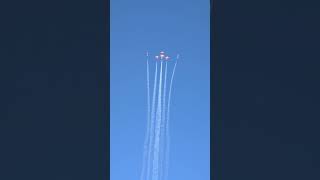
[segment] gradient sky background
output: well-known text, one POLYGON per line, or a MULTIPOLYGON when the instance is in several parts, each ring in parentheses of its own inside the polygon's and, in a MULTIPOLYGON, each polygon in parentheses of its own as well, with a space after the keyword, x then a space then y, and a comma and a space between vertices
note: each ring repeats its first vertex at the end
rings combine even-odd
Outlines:
POLYGON ((145 53, 147 49, 153 55, 163 50, 173 57, 179 52, 181 58, 176 70, 172 95, 171 118, 170 122, 171 144, 169 179, 174 180, 180 179, 189 180, 199 179, 204 180, 209 179, 210 171, 210 133, 209 129, 210 121, 210 93, 210 79, 209 75, 210 55, 210 12, 209 0, 177 0, 149 1, 111 0, 111 64, 111 100, 110 104, 111 113, 111 180, 139 180, 142 165, 143 145, 146 128, 146 64, 145 53))

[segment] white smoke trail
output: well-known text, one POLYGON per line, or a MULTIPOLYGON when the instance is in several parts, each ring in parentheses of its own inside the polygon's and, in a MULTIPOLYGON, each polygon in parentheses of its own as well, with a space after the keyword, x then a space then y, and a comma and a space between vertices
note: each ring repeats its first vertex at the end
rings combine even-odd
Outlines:
POLYGON ((162 109, 161 104, 162 86, 162 67, 163 63, 161 60, 160 73, 160 77, 158 91, 158 101, 156 119, 155 137, 154 147, 154 151, 153 168, 153 173, 152 180, 158 180, 159 176, 159 141, 161 117, 162 113, 161 115, 162 109))
POLYGON ((170 141, 169 127, 170 109, 171 95, 172 89, 172 85, 175 72, 176 67, 178 60, 178 58, 174 66, 170 82, 170 84, 168 98, 167 110, 166 121, 166 145, 165 162, 165 180, 167 180, 168 176, 169 164, 169 159, 170 141))
POLYGON ((149 57, 147 53, 147 67, 146 65, 147 71, 147 129, 144 142, 144 146, 142 170, 140 178, 140 180, 145 180, 145 176, 146 172, 145 172, 147 160, 148 150, 148 144, 150 133, 150 127, 151 123, 150 114, 150 91, 149 74, 149 57))
POLYGON ((150 134, 148 150, 147 170, 146 180, 149 180, 149 178, 151 174, 151 159, 152 149, 154 134, 155 115, 155 104, 156 96, 157 78, 157 63, 156 61, 155 69, 154 82, 153 91, 152 104, 151 115, 150 134))
POLYGON ((164 168, 164 155, 165 149, 164 151, 166 144, 165 137, 166 115, 166 92, 167 86, 166 88, 167 78, 167 61, 165 61, 165 66, 164 81, 163 96, 162 105, 163 103, 162 110, 162 118, 161 123, 160 140, 160 161, 159 166, 160 171, 159 172, 160 180, 163 180, 164 168))

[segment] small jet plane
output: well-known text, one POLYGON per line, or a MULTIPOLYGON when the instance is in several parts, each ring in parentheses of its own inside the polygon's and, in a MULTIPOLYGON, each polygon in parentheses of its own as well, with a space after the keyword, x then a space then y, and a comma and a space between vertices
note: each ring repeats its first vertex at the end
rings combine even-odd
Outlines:
POLYGON ((171 58, 169 56, 165 55, 164 51, 160 51, 160 54, 155 56, 156 59, 159 60, 167 60, 167 61, 171 58))

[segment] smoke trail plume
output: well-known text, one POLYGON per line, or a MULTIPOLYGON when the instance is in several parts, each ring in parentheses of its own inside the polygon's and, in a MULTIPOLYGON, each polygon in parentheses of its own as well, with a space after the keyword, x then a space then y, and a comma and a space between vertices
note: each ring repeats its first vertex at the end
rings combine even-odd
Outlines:
POLYGON ((162 50, 159 55, 155 56, 156 61, 155 64, 154 78, 153 87, 152 102, 150 103, 151 98, 150 93, 150 83, 149 58, 147 53, 147 108, 148 106, 147 115, 147 127, 146 134, 144 142, 144 149, 143 156, 142 169, 140 177, 140 180, 167 180, 168 176, 169 162, 170 139, 169 128, 170 106, 173 81, 179 55, 177 56, 177 60, 174 65, 171 76, 169 87, 169 94, 167 90, 167 85, 168 67, 170 63, 168 61, 170 57, 165 55, 165 54, 162 50), (158 72, 158 61, 160 64, 160 69, 158 72))
POLYGON ((160 135, 160 157, 159 170, 160 168, 159 174, 160 180, 164 179, 163 178, 164 170, 164 155, 165 149, 164 151, 166 144, 165 136, 166 116, 166 92, 167 86, 166 88, 167 78, 167 69, 168 69, 167 65, 168 65, 166 61, 165 63, 165 68, 164 79, 163 96, 162 105, 163 103, 162 110, 161 128, 160 135))
POLYGON ((147 110, 147 129, 144 142, 143 162, 141 176, 140 175, 140 180, 144 180, 146 172, 145 171, 147 162, 148 148, 148 141, 149 141, 151 120, 150 117, 150 91, 149 74, 149 57, 147 53, 147 62, 146 60, 147 67, 146 65, 147 71, 147 110))
POLYGON ((166 131, 165 129, 166 135, 166 144, 165 161, 165 176, 165 180, 167 180, 168 177, 169 161, 170 139, 169 128, 170 110, 171 95, 172 89, 173 80, 175 72, 176 67, 178 60, 175 63, 173 70, 172 76, 171 77, 169 90, 168 99, 167 109, 166 122, 166 131))
POLYGON ((150 130, 150 134, 148 150, 147 170, 146 180, 149 180, 149 178, 151 175, 151 165, 152 157, 151 159, 153 140, 154 136, 154 132, 155 116, 155 103, 156 97, 157 79, 157 64, 156 62, 155 71, 154 80, 153 93, 152 102, 151 117, 150 130))
POLYGON ((159 143, 160 127, 162 111, 161 103, 162 87, 162 67, 163 63, 161 60, 160 70, 160 74, 158 90, 158 101, 156 119, 155 138, 154 146, 154 150, 153 169, 153 176, 152 180, 158 180, 159 176, 159 143))

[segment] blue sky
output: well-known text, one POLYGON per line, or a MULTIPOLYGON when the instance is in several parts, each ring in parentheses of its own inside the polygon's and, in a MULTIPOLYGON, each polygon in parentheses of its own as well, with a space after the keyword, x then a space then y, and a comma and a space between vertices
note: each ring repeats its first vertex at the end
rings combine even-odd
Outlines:
POLYGON ((179 53, 181 58, 177 67, 173 86, 170 124, 171 142, 169 180, 175 180, 179 179, 190 180, 198 179, 209 180, 210 170, 209 164, 210 152, 210 127, 210 99, 210 68, 210 12, 208 0, 176 0, 150 1, 111 0, 111 40, 110 44, 111 58, 111 85, 111 105, 110 109, 111 115, 111 180, 139 180, 142 163, 143 145, 146 128, 146 113, 147 109, 146 90, 146 64, 145 53, 147 49, 153 55, 163 50, 172 56, 179 53))

